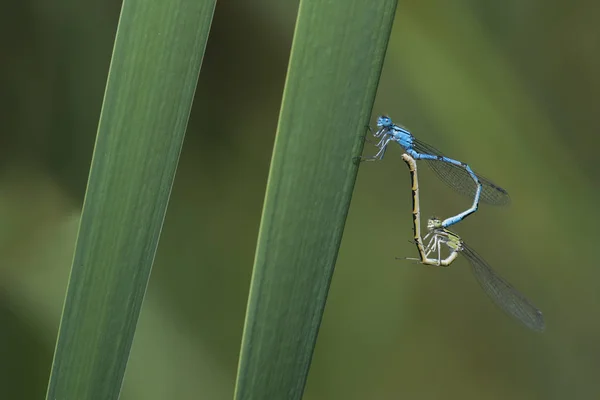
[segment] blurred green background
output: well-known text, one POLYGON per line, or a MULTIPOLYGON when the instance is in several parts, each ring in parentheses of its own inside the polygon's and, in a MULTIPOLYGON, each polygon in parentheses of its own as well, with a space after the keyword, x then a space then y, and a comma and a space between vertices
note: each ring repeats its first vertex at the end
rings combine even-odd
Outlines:
MULTIPOLYGON (((410 181, 398 145, 390 149, 384 162, 361 165, 353 200, 305 395, 305 399, 599 399, 600 272, 596 253, 599 189, 597 110, 600 96, 600 4, 586 1, 510 1, 502 2, 428 0, 400 2, 373 115, 388 113, 422 139, 470 165, 510 191, 514 203, 508 208, 482 206, 477 214, 455 228, 490 264, 545 312, 547 331, 541 335, 527 331, 496 308, 478 287, 463 259, 444 270, 396 260, 395 256, 416 256, 412 243, 410 181)), ((161 242, 125 378, 122 399, 231 399, 263 198, 298 1, 219 1, 161 242)), ((5 2, 0 18, 2 57, 0 72, 0 385, 3 399, 43 399, 67 282, 120 5, 120 1, 29 1, 5 2)), ((456 195, 423 166, 421 176, 423 216, 447 216, 466 208, 470 200, 456 195)), ((365 153, 375 152, 367 143, 365 153)))

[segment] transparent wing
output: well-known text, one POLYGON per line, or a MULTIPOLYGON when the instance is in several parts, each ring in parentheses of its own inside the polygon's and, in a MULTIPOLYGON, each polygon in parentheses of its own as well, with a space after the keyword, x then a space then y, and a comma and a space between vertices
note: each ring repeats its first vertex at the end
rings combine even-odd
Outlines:
POLYGON ((545 328, 545 324, 542 312, 506 281, 495 273, 489 265, 472 249, 462 242, 462 252, 471 264, 473 273, 477 281, 488 296, 499 306, 506 312, 521 322, 530 329, 542 332, 545 328))
MULTIPOLYGON (((426 160, 428 164, 441 180, 459 193, 467 196, 471 198, 475 196, 477 186, 467 171, 461 167, 441 161, 433 160, 426 160)), ((481 201, 493 205, 506 205, 510 203, 510 197, 506 190, 496 185, 488 179, 474 171, 482 184, 481 201)), ((442 152, 431 146, 414 138, 413 147, 417 152, 425 154, 437 155, 446 157, 442 152)))

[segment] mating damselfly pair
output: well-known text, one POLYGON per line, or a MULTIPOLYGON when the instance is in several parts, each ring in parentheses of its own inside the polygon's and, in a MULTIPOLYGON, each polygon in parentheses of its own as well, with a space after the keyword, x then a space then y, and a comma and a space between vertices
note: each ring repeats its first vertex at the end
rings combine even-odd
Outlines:
POLYGON ((491 204, 500 205, 508 204, 510 200, 507 191, 496 185, 489 180, 476 173, 465 163, 447 157, 433 147, 418 140, 407 130, 393 123, 388 116, 380 116, 377 121, 378 130, 372 135, 381 140, 376 145, 379 150, 375 156, 362 159, 366 161, 382 160, 389 142, 396 141, 404 150, 403 159, 409 167, 412 182, 413 220, 414 241, 418 250, 419 258, 415 259, 425 265, 448 266, 454 262, 460 253, 469 261, 474 276, 486 294, 501 308, 529 328, 536 331, 543 331, 545 327, 542 313, 510 284, 494 272, 487 262, 455 233, 447 229, 477 211, 480 201, 491 204), (418 174, 416 160, 426 160, 440 179, 457 191, 475 199, 471 207, 455 216, 442 220, 435 218, 429 219, 427 226, 428 232, 424 238, 421 234, 421 228, 418 174), (448 251, 449 255, 442 259, 442 250, 448 251), (425 246, 424 241, 428 241, 425 246))

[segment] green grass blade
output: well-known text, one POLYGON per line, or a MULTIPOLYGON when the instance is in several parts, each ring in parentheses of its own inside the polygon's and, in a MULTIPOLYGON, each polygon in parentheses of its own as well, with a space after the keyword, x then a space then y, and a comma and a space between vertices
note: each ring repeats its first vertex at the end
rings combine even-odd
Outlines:
POLYGON ((125 0, 122 8, 100 121, 76 247, 46 399, 118 399, 141 306, 155 254, 187 123, 216 0, 125 0))
POLYGON ((300 399, 303 392, 348 209, 357 169, 352 159, 360 154, 375 95, 396 6, 396 0, 374 2, 370 0, 302 0, 300 5, 261 224, 244 331, 235 395, 235 399, 300 399))

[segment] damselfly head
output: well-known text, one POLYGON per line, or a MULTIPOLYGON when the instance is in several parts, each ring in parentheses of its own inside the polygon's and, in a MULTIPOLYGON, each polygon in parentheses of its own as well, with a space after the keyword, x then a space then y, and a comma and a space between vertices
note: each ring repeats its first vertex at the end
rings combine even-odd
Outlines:
POLYGON ((427 229, 431 231, 432 230, 438 229, 442 227, 442 222, 439 218, 435 217, 433 217, 429 219, 427 225, 427 229))
POLYGON ((385 115, 381 115, 383 116, 379 116, 377 120, 377 126, 380 127, 391 127, 393 124, 391 118, 385 115))

